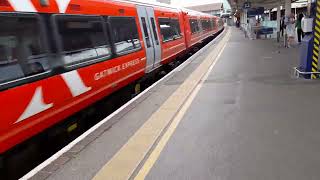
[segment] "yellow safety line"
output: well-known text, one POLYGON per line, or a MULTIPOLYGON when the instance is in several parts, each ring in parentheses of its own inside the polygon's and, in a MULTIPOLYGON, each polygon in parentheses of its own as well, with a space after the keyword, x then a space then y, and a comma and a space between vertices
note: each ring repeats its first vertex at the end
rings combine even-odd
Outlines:
MULTIPOLYGON (((320 27, 319 29, 320 23, 318 19, 320 19, 320 0, 317 0, 317 4, 316 11, 317 9, 316 16, 317 17, 315 22, 316 22, 314 34, 314 46, 312 60, 312 69, 311 67, 312 72, 317 72, 318 70, 318 63, 319 51, 319 47, 320 41, 319 43, 320 37, 320 27)), ((312 74, 311 77, 311 79, 316 79, 317 77, 316 75, 312 74)))
POLYGON ((214 61, 213 57, 217 57, 218 52, 220 51, 223 46, 228 40, 230 36, 230 30, 228 30, 226 36, 219 42, 215 48, 191 75, 178 88, 161 106, 140 128, 128 141, 110 160, 107 164, 103 166, 101 170, 97 173, 93 179, 96 180, 114 179, 115 180, 126 180, 130 178, 136 169, 146 156, 149 152, 154 144, 160 136, 164 130, 171 121, 177 114, 182 107, 185 102, 192 92, 197 86, 214 61))
POLYGON ((316 13, 316 16, 319 20, 320 18, 320 14, 316 13))
POLYGON ((315 67, 317 67, 317 64, 314 62, 312 62, 312 65, 315 67))
POLYGON ((312 79, 317 79, 317 76, 313 74, 311 75, 312 79))
POLYGON ((319 27, 320 25, 320 20, 319 22, 316 18, 316 23, 319 27))
POLYGON ((320 39, 320 35, 316 32, 315 31, 315 36, 319 39, 320 39))
MULTIPOLYGON (((204 77, 202 81, 193 92, 179 112, 168 129, 159 142, 148 158, 143 166, 140 170, 139 172, 134 179, 135 180, 144 180, 159 157, 162 151, 168 142, 170 138, 173 134, 189 108, 194 99, 202 87, 204 82, 207 78, 208 77, 204 77)), ((226 46, 226 43, 224 46, 217 57, 212 67, 215 66, 215 65, 226 46)), ((209 75, 210 71, 208 71, 207 75, 209 75)))
POLYGON ((317 72, 317 70, 316 69, 312 67, 312 72, 317 72))
POLYGON ((319 45, 319 41, 315 38, 314 37, 314 42, 318 45, 319 45))

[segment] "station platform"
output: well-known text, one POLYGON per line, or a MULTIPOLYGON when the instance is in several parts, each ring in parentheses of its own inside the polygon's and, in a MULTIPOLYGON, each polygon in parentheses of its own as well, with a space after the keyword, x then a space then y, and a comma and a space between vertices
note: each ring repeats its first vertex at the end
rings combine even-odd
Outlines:
POLYGON ((237 28, 226 28, 222 34, 179 67, 145 92, 138 96, 126 105, 45 162, 29 173, 23 178, 57 180, 65 179, 83 180, 92 179, 96 180, 149 179, 177 179, 252 180, 265 179, 298 180, 305 179, 312 180, 320 179, 320 136, 318 110, 320 81, 297 79, 293 77, 293 67, 299 63, 299 48, 284 48, 278 45, 275 40, 252 40, 246 39, 243 33, 237 28))

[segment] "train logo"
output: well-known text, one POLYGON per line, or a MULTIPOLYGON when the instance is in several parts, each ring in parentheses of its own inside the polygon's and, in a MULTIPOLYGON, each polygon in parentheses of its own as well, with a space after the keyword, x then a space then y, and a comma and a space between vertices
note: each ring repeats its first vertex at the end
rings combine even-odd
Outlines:
MULTIPOLYGON (((54 104, 53 103, 47 104, 44 102, 42 87, 37 87, 30 102, 25 110, 19 118, 15 123, 21 122, 22 121, 37 114, 49 109, 50 108, 54 106, 54 104)), ((89 87, 86 87, 78 72, 75 70, 76 71, 72 71, 62 74, 61 76, 64 81, 69 89, 73 97, 76 97, 89 91, 93 88, 89 87)))

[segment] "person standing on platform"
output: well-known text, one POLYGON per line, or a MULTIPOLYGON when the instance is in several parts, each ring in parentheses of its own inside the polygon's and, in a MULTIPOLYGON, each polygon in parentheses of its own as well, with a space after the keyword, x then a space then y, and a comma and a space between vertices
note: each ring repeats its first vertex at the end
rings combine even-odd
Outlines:
POLYGON ((286 28, 285 21, 284 23, 285 18, 283 16, 280 21, 280 28, 281 36, 284 37, 284 32, 286 28))
POLYGON ((295 35, 295 21, 294 16, 292 13, 289 18, 288 16, 287 26, 286 24, 286 30, 288 38, 288 48, 292 47, 294 43, 295 35))
POLYGON ((301 44, 301 40, 304 36, 304 32, 303 34, 301 23, 303 18, 303 14, 299 14, 298 18, 296 22, 295 26, 297 29, 297 35, 299 44, 301 44))

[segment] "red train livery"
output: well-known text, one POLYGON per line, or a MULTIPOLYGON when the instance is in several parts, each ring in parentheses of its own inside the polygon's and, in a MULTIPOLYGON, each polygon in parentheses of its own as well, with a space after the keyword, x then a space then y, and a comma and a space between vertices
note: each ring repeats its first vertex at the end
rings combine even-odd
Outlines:
POLYGON ((96 0, 0 0, 0 102, 0 154, 59 122, 102 98, 107 96, 121 88, 153 72, 163 65, 173 61, 207 38, 215 34, 223 28, 223 23, 219 18, 206 14, 160 4, 148 4, 126 1, 96 0))

